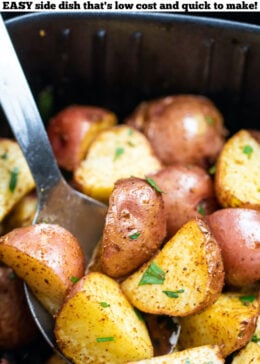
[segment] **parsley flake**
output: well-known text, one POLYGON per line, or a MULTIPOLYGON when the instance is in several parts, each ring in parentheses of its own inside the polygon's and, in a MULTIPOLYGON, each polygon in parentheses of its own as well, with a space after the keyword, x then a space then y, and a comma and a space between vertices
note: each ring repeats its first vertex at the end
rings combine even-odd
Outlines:
POLYGON ((144 319, 140 311, 135 307, 134 306, 134 311, 136 315, 140 321, 144 321, 144 319))
POLYGON ((118 159, 124 152, 124 148, 120 147, 116 148, 114 156, 114 161, 118 159))
POLYGON ((260 338, 255 334, 254 334, 251 339, 251 341, 256 343, 260 341, 260 338))
POLYGON ((197 208, 198 212, 203 216, 205 215, 205 210, 203 206, 201 205, 203 204, 199 204, 197 208))
POLYGON ((214 118, 212 116, 208 115, 207 115, 206 114, 205 119, 207 123, 207 124, 212 125, 214 124, 214 118))
POLYGON ((9 189, 11 192, 15 192, 14 191, 17 185, 18 179, 19 170, 18 167, 14 167, 12 171, 9 173, 11 173, 10 178, 9 185, 9 189))
POLYGON ((244 305, 248 305, 248 304, 253 302, 256 298, 256 296, 252 295, 248 296, 240 296, 239 299, 244 305))
POLYGON ((139 237, 141 233, 139 232, 135 232, 130 235, 128 235, 129 238, 133 240, 139 239, 137 238, 139 237))
POLYGON ((165 278, 166 274, 155 262, 152 262, 148 267, 144 273, 141 279, 138 284, 139 286, 149 284, 156 284, 160 285, 164 283, 165 278))
POLYGON ((247 155, 248 157, 249 158, 250 158, 253 152, 253 147, 249 145, 245 145, 243 148, 243 153, 247 155))
POLYGON ((191 364, 191 362, 189 358, 186 358, 186 359, 184 364, 191 364))
POLYGON ((208 171, 208 172, 210 175, 214 175, 216 172, 216 166, 214 165, 210 167, 208 171))
POLYGON ((110 307, 110 304, 107 303, 102 301, 101 303, 100 301, 100 305, 104 308, 110 307))
POLYGON ((1 155, 1 159, 6 160, 8 158, 8 154, 5 152, 1 155))
POLYGON ((96 338, 96 341, 100 343, 103 342, 109 342, 114 341, 114 337, 98 337, 100 338, 96 338))
POLYGON ((168 290, 161 291, 164 293, 170 298, 178 298, 180 293, 183 293, 184 291, 184 289, 180 289, 176 291, 166 291, 168 290))
POLYGON ((150 177, 147 176, 145 177, 146 181, 158 192, 163 193, 165 192, 161 190, 154 180, 155 179, 153 179, 150 177))
POLYGON ((70 278, 71 282, 75 284, 76 283, 79 281, 79 278, 75 277, 76 276, 71 276, 70 278))
POLYGON ((128 135, 131 136, 133 135, 134 131, 133 129, 129 128, 128 131, 128 135))
POLYGON ((13 271, 11 271, 8 276, 10 279, 16 279, 17 277, 16 273, 13 271))

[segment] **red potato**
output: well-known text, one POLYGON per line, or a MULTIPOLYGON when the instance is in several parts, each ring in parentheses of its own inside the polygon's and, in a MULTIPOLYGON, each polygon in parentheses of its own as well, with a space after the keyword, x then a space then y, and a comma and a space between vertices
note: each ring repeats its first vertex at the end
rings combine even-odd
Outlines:
POLYGON ((215 212, 207 217, 207 220, 211 230, 221 248, 225 271, 225 278, 227 283, 231 285, 238 286, 254 283, 260 279, 260 211, 242 208, 227 208, 215 212))
POLYGON ((189 220, 199 216, 200 217, 214 212, 218 206, 215 196, 214 189, 214 185, 212 180, 205 170, 198 166, 187 166, 179 164, 175 164, 162 169, 152 176, 154 180, 163 192, 162 196, 164 201, 165 210, 167 218, 167 234, 169 238, 175 234, 181 226, 189 220))
POLYGON ((149 140, 157 156, 165 165, 169 165, 173 163, 196 164, 205 167, 214 163, 224 143, 226 131, 223 125, 223 118, 220 112, 213 103, 207 97, 188 95, 176 95, 167 97, 141 104, 127 119, 126 123, 142 131, 149 140))
POLYGON ((50 141, 59 166, 67 170, 72 171, 76 169, 80 162, 85 156, 91 142, 98 133, 100 131, 116 124, 117 119, 114 113, 102 108, 91 106, 72 105, 66 108, 61 111, 51 119, 47 130, 50 141))

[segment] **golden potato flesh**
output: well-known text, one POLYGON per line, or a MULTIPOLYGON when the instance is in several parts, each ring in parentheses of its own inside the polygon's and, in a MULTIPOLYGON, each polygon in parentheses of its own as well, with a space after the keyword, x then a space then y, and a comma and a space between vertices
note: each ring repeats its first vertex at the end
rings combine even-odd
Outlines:
POLYGON ((101 273, 95 272, 91 272, 81 279, 71 291, 59 313, 56 320, 55 331, 58 346, 62 352, 76 364, 108 364, 106 363, 121 364, 133 360, 138 360, 152 357, 153 353, 153 349, 144 321, 139 318, 133 308, 127 300, 120 289, 119 285, 111 278, 101 273))
POLYGON ((224 207, 245 207, 257 209, 260 209, 260 145, 255 138, 251 135, 249 131, 244 130, 240 130, 227 141, 218 159, 216 168, 215 183, 216 195, 220 203, 224 207))
POLYGON ((223 293, 214 304, 203 311, 194 315, 180 318, 180 323, 182 328, 179 340, 180 348, 188 348, 203 345, 219 345, 223 356, 225 357, 244 346, 251 339, 256 327, 259 309, 259 304, 256 298, 253 296, 244 295, 239 293, 223 293))
POLYGON ((260 346, 253 342, 249 342, 245 347, 246 348, 241 349, 234 357, 231 364, 259 364, 260 362, 260 346))
POLYGON ((167 242, 159 253, 151 260, 121 283, 121 288, 132 304, 142 311, 155 314, 163 314, 173 316, 185 316, 201 310, 214 302, 217 298, 222 290, 224 277, 223 265, 219 247, 204 221, 197 219, 188 222, 167 242))
POLYGON ((20 148, 16 142, 12 140, 6 139, 0 139, 0 210, 0 222, 22 198, 24 196, 34 188, 35 184, 24 157, 20 148))
POLYGON ((59 166, 71 171, 75 170, 79 166, 80 161, 84 159, 90 144, 92 141, 100 131, 116 124, 117 120, 116 115, 110 111, 99 107, 80 105, 71 105, 52 117, 48 125, 48 135, 56 158, 59 166))
POLYGON ((142 131, 146 136, 150 142, 156 154, 163 164, 168 165, 173 163, 196 164, 206 168, 209 164, 213 164, 223 146, 226 132, 223 123, 223 118, 221 114, 214 104, 206 97, 190 95, 177 95, 166 97, 141 104, 126 121, 126 123, 142 131))
POLYGON ((107 202, 114 187, 114 183, 119 179, 133 176, 143 178, 148 174, 158 171, 161 167, 161 163, 154 155, 151 147, 145 136, 141 133, 125 125, 119 125, 101 132, 98 135, 91 145, 85 160, 84 159, 75 171, 74 176, 75 181, 81 191, 90 196, 99 200, 107 202))
POLYGON ((162 194, 159 192, 146 181, 142 179, 132 177, 127 179, 121 179, 115 183, 115 187, 110 197, 108 210, 101 245, 101 262, 103 272, 112 277, 122 277, 132 272, 152 257, 162 244, 166 234, 166 218, 164 212, 164 208, 162 194))
POLYGON ((85 261, 83 253, 76 238, 65 229, 57 225, 45 224, 41 224, 18 228, 13 230, 0 238, 0 260, 9 266, 13 268, 17 275, 23 279, 29 286, 32 291, 50 313, 55 314, 61 305, 66 295, 74 283, 74 280, 83 276, 85 267, 85 261))
POLYGON ((224 360, 217 345, 205 345, 205 346, 190 348, 192 349, 187 349, 182 351, 176 352, 166 355, 155 357, 151 359, 141 360, 142 361, 129 362, 126 364, 201 364, 223 364, 224 360))

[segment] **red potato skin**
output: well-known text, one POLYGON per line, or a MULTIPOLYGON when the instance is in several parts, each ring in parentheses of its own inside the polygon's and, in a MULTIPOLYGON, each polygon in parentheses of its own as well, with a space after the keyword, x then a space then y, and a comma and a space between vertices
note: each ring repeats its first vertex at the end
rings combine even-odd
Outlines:
POLYGON ((228 208, 219 210, 208 216, 206 218, 212 232, 220 246, 224 264, 226 284, 239 287, 245 285, 254 283, 260 279, 260 211, 242 208, 228 208))
POLYGON ((219 208, 215 197, 213 181, 204 169, 198 166, 189 166, 178 164, 174 164, 164 168, 151 176, 163 192, 162 196, 164 201, 165 210, 167 219, 167 237, 170 238, 178 231, 181 226, 191 219, 210 214, 219 208))
POLYGON ((226 131, 223 125, 223 118, 220 112, 210 100, 205 97, 190 95, 178 95, 176 96, 171 96, 141 104, 126 120, 126 123, 142 131, 148 138, 156 154, 163 164, 168 165, 175 163, 192 164, 196 164, 205 168, 214 163, 224 143, 226 131))
POLYGON ((166 235, 166 220, 162 196, 148 183, 141 178, 130 178, 118 180, 110 197, 108 209, 101 246, 101 263, 102 271, 108 275, 115 278, 123 277, 136 269, 154 255, 161 245, 166 235), (139 237, 135 239, 131 239, 132 234, 136 232, 140 233, 139 237))
POLYGON ((72 171, 76 169, 80 162, 85 156, 89 145, 99 130, 107 126, 113 126, 116 122, 116 117, 114 113, 102 108, 91 106, 72 105, 62 110, 51 119, 48 125, 47 132, 56 158, 59 166, 67 170, 72 171), (91 129, 95 124, 95 128, 91 129))
POLYGON ((0 342, 0 348, 6 350, 12 350, 28 344, 39 334, 38 330, 33 320, 28 307, 24 292, 23 282, 16 276, 11 268, 3 266, 0 266, 0 342))

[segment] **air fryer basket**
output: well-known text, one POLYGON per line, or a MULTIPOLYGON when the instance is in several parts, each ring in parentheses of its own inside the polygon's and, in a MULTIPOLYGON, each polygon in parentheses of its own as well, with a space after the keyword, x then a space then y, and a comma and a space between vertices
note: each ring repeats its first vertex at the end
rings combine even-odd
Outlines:
MULTIPOLYGON (((41 13, 27 15, 8 21, 8 28, 36 99, 40 91, 49 86, 53 87, 55 112, 65 106, 73 103, 92 104, 104 106, 116 112, 122 120, 140 101, 171 94, 188 93, 207 95, 216 103, 224 115, 227 128, 232 132, 241 128, 258 128, 258 120, 260 113, 260 27, 217 20, 173 14, 123 13, 41 13)), ((17 363, 43 363, 41 354, 35 354, 35 345, 32 356, 27 349, 16 354, 17 363)), ((3 115, 1 121, 1 136, 7 135, 9 130, 3 115)), ((48 353, 46 345, 40 341, 41 352, 48 353)))

